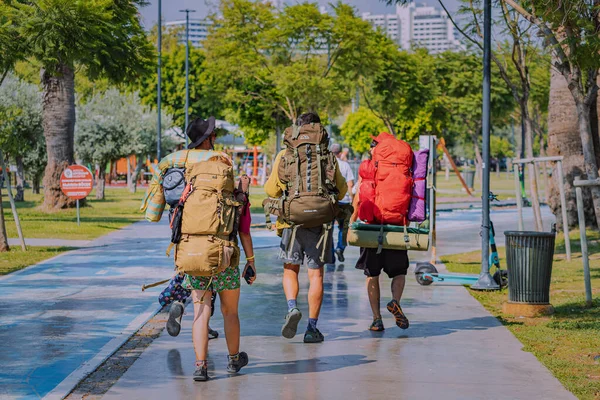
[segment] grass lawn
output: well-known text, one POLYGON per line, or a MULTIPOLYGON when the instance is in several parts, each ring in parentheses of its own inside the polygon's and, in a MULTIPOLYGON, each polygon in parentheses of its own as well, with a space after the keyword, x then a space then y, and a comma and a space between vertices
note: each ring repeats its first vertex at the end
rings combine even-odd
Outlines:
MULTIPOLYGON (((25 238, 47 238, 85 240, 95 239, 103 235, 132 223, 143 219, 143 215, 139 210, 141 200, 144 195, 144 190, 140 190, 134 195, 124 188, 106 188, 105 200, 94 200, 94 191, 88 198, 86 206, 81 208, 81 225, 77 226, 75 209, 62 210, 48 214, 43 212, 39 209, 42 199, 42 195, 34 195, 28 190, 25 195, 26 202, 17 203, 18 211, 25 238)), ((8 237, 17 238, 17 233, 9 203, 7 198, 3 205, 8 237)))
POLYGON ((28 266, 53 257, 63 252, 71 250, 73 248, 63 247, 28 247, 28 252, 23 252, 19 246, 12 246, 10 252, 0 253, 0 275, 5 275, 28 266))
MULTIPOLYGON (((445 180, 445 171, 439 171, 437 175, 437 188, 439 197, 460 197, 469 198, 466 192, 464 192, 461 184, 455 173, 451 169, 448 181, 445 180)), ((499 177, 494 170, 490 174, 490 183, 491 191, 498 195, 500 200, 515 199, 515 194, 514 180, 512 172, 507 178, 506 172, 501 172, 499 177)), ((541 174, 538 180, 538 191, 541 199, 545 198, 545 182, 541 174)), ((481 185, 476 177, 475 182, 475 191, 474 198, 480 199, 481 185)), ((528 176, 526 173, 525 189, 529 195, 529 181, 528 176)))
MULTIPOLYGON (((529 318, 514 318, 503 315, 501 311, 502 303, 508 300, 508 289, 497 292, 469 291, 483 306, 495 316, 523 343, 525 351, 532 352, 561 382, 565 387, 581 399, 600 399, 600 232, 588 232, 588 244, 591 255, 590 260, 593 293, 595 298, 593 307, 586 309, 585 302, 583 272, 578 233, 571 232, 573 254, 572 261, 567 263, 564 253, 564 240, 558 235, 551 284, 551 302, 555 308, 555 314, 549 317, 529 318)), ((480 268, 480 252, 474 252, 442 257, 449 271, 455 272, 478 273, 480 268)), ((502 265, 505 266, 504 247, 499 251, 502 265)))
POLYGON ((262 206, 262 202, 266 197, 263 187, 258 186, 256 187, 250 187, 250 194, 251 212, 256 213, 263 214, 264 210, 262 206))

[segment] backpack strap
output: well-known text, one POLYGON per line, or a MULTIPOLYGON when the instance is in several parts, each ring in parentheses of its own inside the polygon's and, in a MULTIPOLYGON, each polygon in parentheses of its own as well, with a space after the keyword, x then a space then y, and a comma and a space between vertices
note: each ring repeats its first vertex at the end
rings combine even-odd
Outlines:
POLYGON ((410 250, 410 239, 408 233, 407 225, 407 221, 405 219, 404 226, 404 239, 406 246, 406 250, 410 250))
POLYGON ((319 195, 323 194, 322 180, 323 180, 322 172, 321 157, 321 148, 320 143, 316 145, 317 156, 318 176, 318 193, 319 195))
POLYGON ((327 242, 329 234, 333 227, 333 223, 326 223, 328 224, 323 224, 322 233, 322 234, 316 246, 317 250, 320 246, 322 246, 322 250, 320 258, 321 262, 325 262, 325 255, 327 247, 327 242))
POLYGON ((295 160, 297 167, 297 173, 293 188, 294 190, 294 196, 299 196, 300 190, 301 169, 298 148, 294 148, 294 154, 295 160))

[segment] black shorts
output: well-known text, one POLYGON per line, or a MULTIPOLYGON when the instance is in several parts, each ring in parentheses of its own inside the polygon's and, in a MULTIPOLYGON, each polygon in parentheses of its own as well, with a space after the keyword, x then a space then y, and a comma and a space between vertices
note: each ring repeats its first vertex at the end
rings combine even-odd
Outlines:
POLYGON ((382 270, 391 278, 402 275, 406 275, 409 267, 409 262, 407 250, 397 250, 383 249, 380 254, 377 254, 377 249, 371 248, 360 248, 360 256, 357 262, 356 268, 359 269, 364 270, 364 274, 369 277, 376 277, 380 275, 382 270))

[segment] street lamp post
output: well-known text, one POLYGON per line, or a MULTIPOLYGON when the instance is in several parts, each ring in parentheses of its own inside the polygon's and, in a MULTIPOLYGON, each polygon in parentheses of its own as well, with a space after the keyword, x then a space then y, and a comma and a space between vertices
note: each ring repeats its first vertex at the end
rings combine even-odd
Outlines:
MULTIPOLYGON (((195 10, 186 9, 184 10, 179 10, 186 13, 186 30, 185 34, 186 44, 186 49, 185 72, 186 97, 185 106, 185 132, 186 134, 188 129, 189 121, 189 12, 195 13, 195 10)), ((185 142, 187 147, 189 143, 189 137, 185 134, 185 142)))
POLYGON ((160 162, 161 158, 161 77, 162 40, 162 4, 161 0, 158 0, 158 41, 157 45, 158 51, 158 63, 157 74, 158 78, 157 89, 157 110, 158 114, 157 123, 157 162, 160 162))
POLYGON ((478 281, 472 287, 472 289, 481 290, 498 290, 499 286, 493 279, 489 272, 490 263, 489 254, 490 214, 490 201, 489 197, 490 189, 490 153, 491 103, 491 0, 484 0, 484 43, 483 66, 483 92, 482 117, 483 155, 482 172, 483 176, 482 183, 482 224, 481 228, 482 246, 481 272, 478 281))

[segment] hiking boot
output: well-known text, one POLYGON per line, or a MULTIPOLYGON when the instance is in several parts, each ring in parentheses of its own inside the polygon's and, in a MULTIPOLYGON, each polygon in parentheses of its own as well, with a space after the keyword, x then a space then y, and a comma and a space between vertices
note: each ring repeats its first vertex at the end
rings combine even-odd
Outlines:
POLYGON ((198 362, 196 365, 196 369, 193 375, 193 377, 194 381, 199 382, 209 381, 209 378, 207 370, 207 366, 206 364, 198 365, 198 362))
POLYGON ((339 262, 343 262, 345 261, 344 252, 345 251, 340 248, 337 248, 335 251, 337 258, 339 262))
POLYGON ((282 328, 282 336, 288 339, 292 339, 296 335, 297 331, 298 324, 302 317, 300 310, 295 308, 288 312, 285 318, 286 320, 282 328))
POLYGON ((313 330, 308 330, 305 332, 304 339, 304 343, 320 343, 324 341, 324 337, 321 332, 317 329, 313 330))
POLYGON ((169 313, 169 317, 166 326, 167 331, 169 335, 175 337, 179 335, 181 328, 181 322, 184 311, 184 304, 178 301, 174 301, 171 305, 169 313))
POLYGON ((233 356, 229 356, 228 354, 228 362, 227 371, 230 373, 238 373, 241 369, 242 368, 247 365, 249 360, 248 357, 247 353, 243 352, 241 352, 237 354, 239 355, 233 356))
POLYGON ((208 338, 209 340, 218 338, 219 334, 218 331, 214 330, 209 327, 208 334, 208 338))
POLYGON ((403 312, 400 306, 396 300, 391 300, 387 305, 387 310, 394 315, 396 322, 397 326, 402 329, 407 329, 409 326, 409 321, 403 312))
POLYGON ((368 329, 371 331, 381 332, 382 331, 385 329, 381 318, 375 318, 372 323, 368 329))

